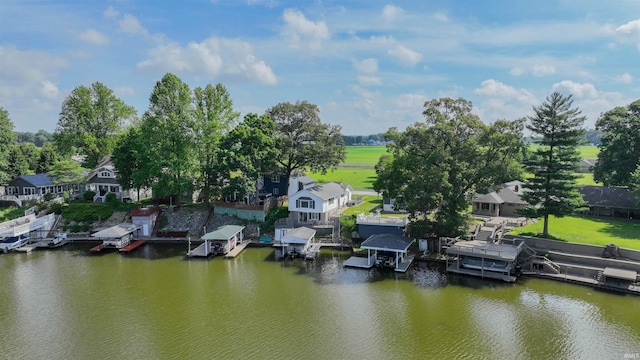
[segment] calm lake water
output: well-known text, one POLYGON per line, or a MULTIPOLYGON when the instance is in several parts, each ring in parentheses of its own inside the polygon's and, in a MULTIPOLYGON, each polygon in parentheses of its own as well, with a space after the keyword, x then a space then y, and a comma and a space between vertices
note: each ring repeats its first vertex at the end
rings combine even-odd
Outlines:
POLYGON ((609 359, 640 358, 640 297, 595 291, 591 288, 538 279, 521 279, 515 285, 442 274, 424 264, 414 265, 407 274, 343 268, 342 263, 349 255, 342 252, 325 252, 315 261, 275 262, 271 248, 248 249, 235 260, 216 258, 209 261, 183 260, 186 245, 146 245, 128 256, 117 253, 87 256, 88 244, 73 244, 63 250, 0 255, 0 358, 13 359, 429 359, 437 358, 539 359, 609 359))

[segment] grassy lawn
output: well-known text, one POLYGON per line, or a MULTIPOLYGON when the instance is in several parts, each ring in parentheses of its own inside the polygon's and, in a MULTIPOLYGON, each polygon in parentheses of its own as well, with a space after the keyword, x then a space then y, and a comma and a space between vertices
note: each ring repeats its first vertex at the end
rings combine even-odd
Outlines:
POLYGON ((4 207, 0 208, 0 222, 4 222, 15 219, 21 217, 25 215, 24 213, 27 208, 25 207, 4 207))
POLYGON ((594 186, 603 185, 600 183, 596 183, 593 178, 593 173, 574 173, 580 177, 577 180, 577 184, 581 186, 594 185, 594 186))
POLYGON ((320 173, 309 173, 308 176, 315 179, 319 182, 340 182, 351 185, 352 188, 357 189, 371 189, 373 183, 377 177, 374 168, 357 168, 341 167, 322 176, 320 173))
POLYGON ((370 166, 372 167, 377 164, 378 161, 381 156, 386 154, 386 146, 346 146, 346 158, 344 162, 341 166, 349 167, 350 166, 370 166))
MULTIPOLYGON (((582 158, 597 158, 597 156, 599 152, 599 148, 596 146, 578 146, 582 158)), ((528 146, 530 151, 535 151, 539 146, 540 145, 536 145, 533 144, 528 146)))
MULTIPOLYGON (((555 239, 565 241, 587 244, 602 246, 613 243, 623 248, 640 250, 640 222, 635 222, 620 220, 596 218, 566 217, 561 218, 550 217, 549 224, 549 231, 551 236, 555 239)), ((520 228, 515 228, 510 231, 511 234, 518 234, 530 236, 536 236, 542 232, 543 224, 543 220, 539 221, 520 228)))
POLYGON ((343 215, 356 215, 360 213, 368 214, 369 213, 375 213, 377 208, 382 208, 382 198, 377 196, 364 195, 362 203, 356 206, 346 208, 343 212, 343 215))

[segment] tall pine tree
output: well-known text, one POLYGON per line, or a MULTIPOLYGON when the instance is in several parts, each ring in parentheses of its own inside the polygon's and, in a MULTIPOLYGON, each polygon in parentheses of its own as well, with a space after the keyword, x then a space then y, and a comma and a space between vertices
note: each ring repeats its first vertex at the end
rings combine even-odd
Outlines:
POLYGON ((537 140, 538 147, 535 152, 534 156, 525 162, 525 170, 533 175, 525 181, 526 190, 522 198, 530 204, 522 213, 530 217, 544 217, 543 235, 548 235, 548 229, 549 215, 561 217, 571 214, 583 205, 583 200, 578 190, 577 177, 574 173, 581 159, 578 148, 581 143, 585 133, 583 126, 585 118, 579 109, 573 107, 572 95, 564 96, 556 91, 546 98, 546 102, 534 108, 535 115, 528 118, 529 122, 527 128, 537 140))

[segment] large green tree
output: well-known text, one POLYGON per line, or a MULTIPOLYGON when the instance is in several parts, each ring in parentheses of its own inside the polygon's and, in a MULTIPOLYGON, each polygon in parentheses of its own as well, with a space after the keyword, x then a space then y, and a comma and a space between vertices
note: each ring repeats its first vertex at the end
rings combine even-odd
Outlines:
POLYGON ((199 167, 198 154, 199 149, 195 147, 197 137, 192 105, 191 91, 188 85, 174 74, 167 73, 161 80, 157 82, 150 96, 150 104, 148 110, 144 113, 141 124, 141 131, 145 140, 144 149, 154 155, 147 158, 152 162, 147 165, 147 178, 157 180, 153 188, 154 196, 161 197, 172 196, 178 204, 181 196, 191 194, 194 189, 199 167))
POLYGON ((151 151, 147 151, 148 143, 139 125, 132 125, 127 130, 119 139, 111 155, 111 159, 117 172, 118 182, 125 190, 135 189, 140 200, 140 190, 143 188, 150 188, 155 180, 150 172, 156 156, 151 151))
POLYGON ((242 188, 242 194, 255 193, 254 199, 257 200, 258 180, 263 174, 272 172, 277 166, 278 150, 275 137, 276 125, 267 115, 258 116, 257 114, 250 113, 245 116, 242 122, 235 127, 222 141, 222 157, 228 166, 228 171, 237 173, 234 186, 242 188))
POLYGON ((632 174, 640 164, 640 99, 624 107, 617 107, 602 114, 596 123, 596 129, 601 131, 601 143, 599 147, 598 161, 594 168, 594 180, 602 183, 607 186, 629 186, 632 174))
POLYGON ((15 140, 14 125, 10 119, 8 111, 1 107, 0 108, 0 185, 6 185, 11 179, 8 160, 11 147, 11 145, 15 140))
POLYGON ((539 146, 532 157, 525 162, 525 169, 533 175, 525 180, 525 191, 522 197, 529 205, 522 213, 530 217, 540 217, 544 218, 543 235, 548 235, 549 215, 561 217, 572 214, 583 205, 583 199, 578 191, 577 178, 575 172, 581 158, 578 147, 582 143, 585 132, 583 125, 585 118, 577 107, 573 107, 572 96, 564 96, 557 91, 546 98, 545 102, 534 108, 534 115, 529 117, 527 127, 536 137, 536 142, 539 146))
POLYGON ((305 101, 298 101, 294 104, 287 102, 280 103, 266 110, 266 114, 276 123, 278 139, 276 143, 279 153, 278 161, 280 169, 288 179, 294 170, 319 172, 323 173, 338 166, 345 158, 346 152, 340 126, 321 123, 318 106, 305 101))
POLYGON ((220 149, 220 142, 223 136, 227 134, 237 121, 239 113, 234 111, 231 97, 226 88, 221 84, 213 85, 209 84, 204 88, 196 87, 193 92, 195 128, 197 137, 194 145, 198 148, 199 168, 198 187, 201 188, 201 197, 208 202, 219 195, 219 186, 221 182, 220 149))
POLYGON ((74 160, 61 160, 54 163, 47 174, 51 177, 53 183, 63 185, 78 185, 86 182, 86 169, 82 168, 81 164, 74 160))
POLYGON ((63 102, 57 126, 54 135, 56 146, 62 154, 69 155, 76 151, 86 156, 85 165, 90 168, 94 167, 101 158, 110 154, 114 147, 125 121, 133 118, 136 114, 135 109, 116 97, 113 91, 100 82, 94 82, 91 87, 81 86, 75 88, 63 102))
POLYGON ((58 155, 55 148, 49 143, 41 148, 38 160, 37 161, 35 172, 38 173, 45 173, 49 172, 49 170, 58 159, 58 155))
POLYGON ((412 220, 410 230, 412 236, 421 237, 433 235, 440 236, 457 236, 465 233, 469 218, 467 214, 470 196, 477 191, 486 191, 487 187, 522 177, 522 171, 516 163, 523 146, 522 140, 523 120, 510 121, 500 120, 491 125, 484 124, 472 111, 472 103, 464 99, 443 98, 426 101, 424 113, 425 122, 415 123, 402 132, 392 127, 386 134, 390 155, 382 157, 376 167, 377 177, 373 188, 394 200, 397 207, 408 211, 412 220))
POLYGON ((21 175, 29 173, 29 164, 27 160, 21 150, 21 145, 12 144, 8 152, 8 157, 7 161, 8 163, 7 168, 7 172, 11 180, 21 175))

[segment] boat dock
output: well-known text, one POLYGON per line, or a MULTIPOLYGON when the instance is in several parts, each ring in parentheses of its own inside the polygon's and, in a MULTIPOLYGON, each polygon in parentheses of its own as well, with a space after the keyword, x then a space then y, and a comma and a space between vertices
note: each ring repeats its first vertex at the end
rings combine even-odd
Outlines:
POLYGON ((240 244, 239 244, 234 248, 226 254, 225 253, 225 258, 234 258, 242 252, 251 242, 252 241, 246 241, 240 244))
POLYGON ((138 239, 131 243, 120 249, 118 250, 122 253, 128 253, 143 245, 147 242, 146 240, 138 239))
MULTIPOLYGON (((370 269, 375 266, 377 257, 374 253, 369 258, 357 256, 353 256, 347 259, 343 264, 343 266, 348 267, 367 269, 370 269)), ((398 266, 394 268, 394 271, 402 273, 406 272, 414 260, 414 256, 406 256, 402 261, 398 263, 398 266)))

